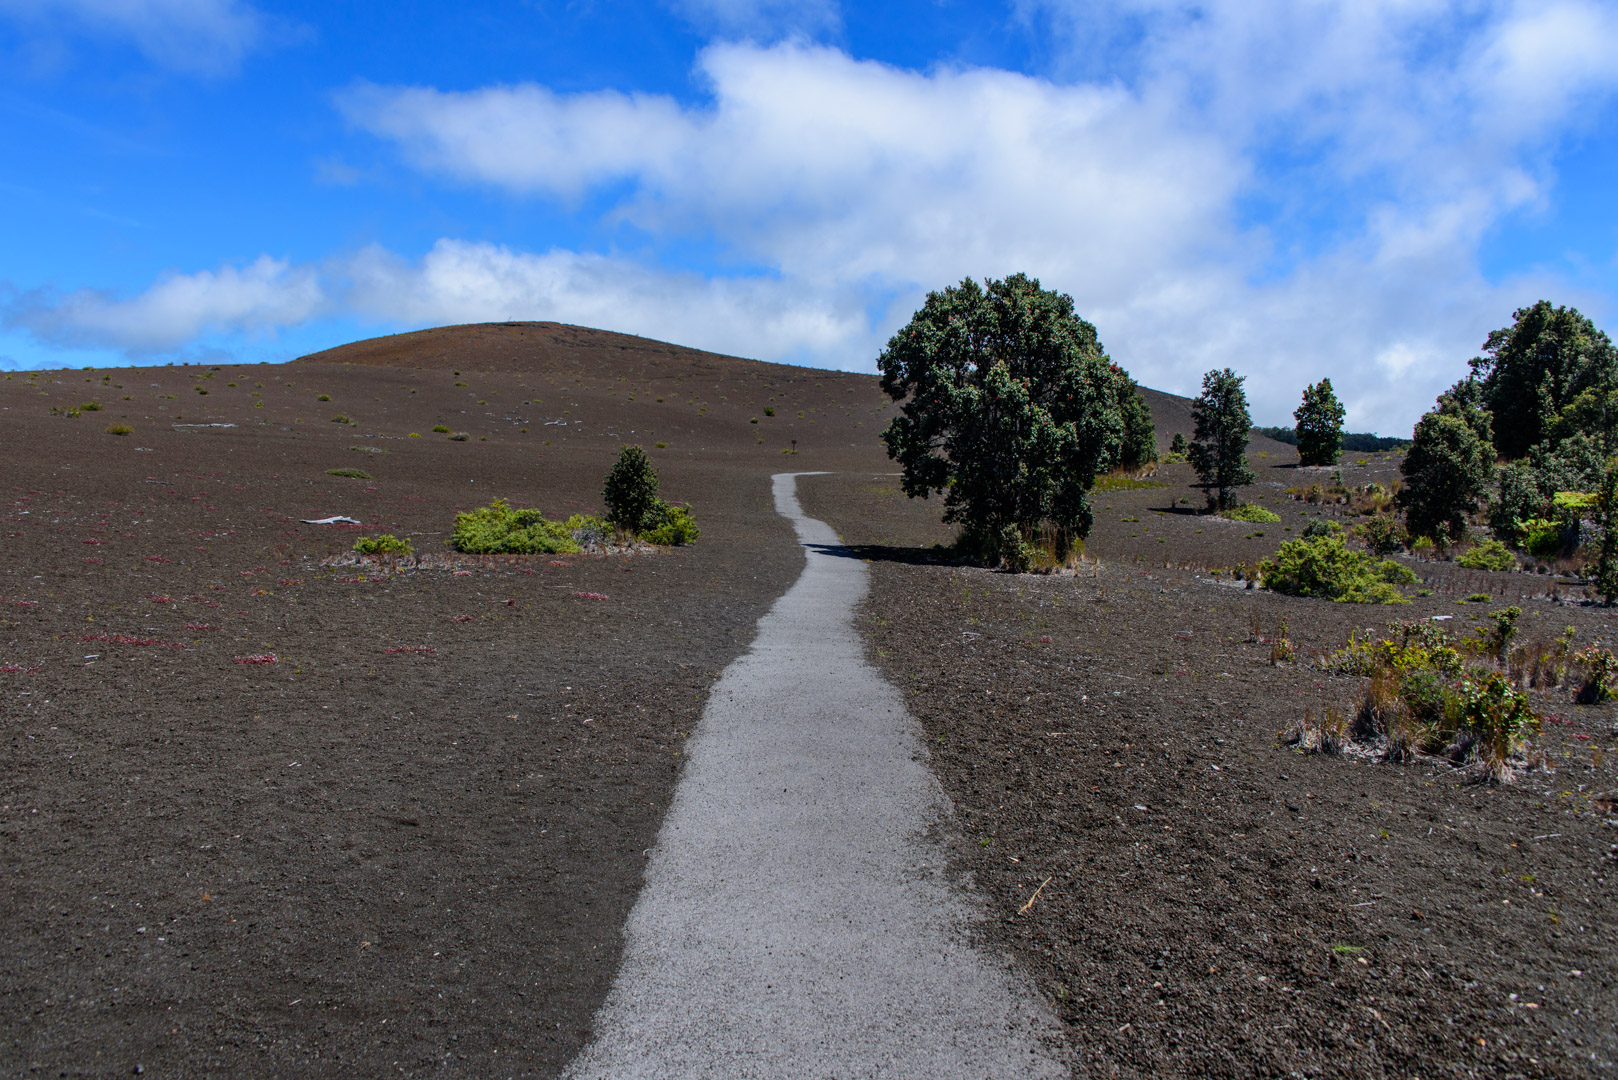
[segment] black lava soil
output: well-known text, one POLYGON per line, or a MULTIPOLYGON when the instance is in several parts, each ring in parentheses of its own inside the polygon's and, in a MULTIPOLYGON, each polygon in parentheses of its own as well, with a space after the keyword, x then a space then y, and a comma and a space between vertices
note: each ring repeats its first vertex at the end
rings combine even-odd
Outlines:
POLYGON ((1523 606, 1523 637, 1551 636, 1572 624, 1585 644, 1615 637, 1610 611, 1531 596, 1578 590, 1537 575, 1467 572, 1446 563, 1415 563, 1432 594, 1404 607, 1347 605, 1268 594, 1209 572, 1265 556, 1321 509, 1284 496, 1296 472, 1263 468, 1255 496, 1284 517, 1272 527, 1220 522, 1160 509, 1182 494, 1200 502, 1181 466, 1159 473, 1168 487, 1100 495, 1087 564, 1073 576, 1012 575, 940 563, 938 506, 907 502, 887 475, 806 479, 805 510, 830 521, 872 561, 865 625, 872 657, 904 692, 956 811, 955 860, 980 890, 991 916, 986 933, 1022 961, 1065 1024, 1078 1076, 1611 1076, 1618 1053, 1618 817, 1591 797, 1614 789, 1618 736, 1613 707, 1576 706, 1562 690, 1535 701, 1551 716, 1540 745, 1553 764, 1496 787, 1443 765, 1297 754, 1279 738, 1308 708, 1354 710, 1365 680, 1329 675, 1314 662, 1359 629, 1441 614, 1463 634, 1504 601, 1523 606), (1272 665, 1270 642, 1284 630, 1298 660, 1272 665), (1495 604, 1461 602, 1490 588, 1495 604))

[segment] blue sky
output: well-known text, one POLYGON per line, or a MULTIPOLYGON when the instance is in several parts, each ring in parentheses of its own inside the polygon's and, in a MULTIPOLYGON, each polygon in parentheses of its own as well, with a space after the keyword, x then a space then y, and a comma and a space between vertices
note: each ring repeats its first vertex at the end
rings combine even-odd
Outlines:
POLYGON ((277 361, 358 337, 453 322, 532 317, 594 325, 765 359, 865 370, 930 288, 1023 270, 1072 295, 1114 357, 1148 386, 1192 393, 1206 369, 1229 366, 1246 375, 1256 420, 1287 424, 1304 383, 1331 376, 1355 429, 1402 434, 1514 309, 1542 298, 1575 305, 1611 332, 1618 316, 1618 3, 1408 0, 1026 0, 845 5, 833 0, 301 5, 222 0, 0 0, 0 368, 233 359, 277 361))

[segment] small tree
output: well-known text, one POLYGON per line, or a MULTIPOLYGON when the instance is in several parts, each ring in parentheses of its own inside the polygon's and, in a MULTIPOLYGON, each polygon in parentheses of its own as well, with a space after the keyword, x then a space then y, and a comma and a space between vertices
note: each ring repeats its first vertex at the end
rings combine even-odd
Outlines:
POLYGON ((1176 432, 1171 440, 1170 449, 1170 453, 1182 459, 1185 458, 1188 452, 1188 445, 1184 432, 1176 432))
POLYGON ((1336 397, 1329 379, 1322 379, 1319 383, 1304 389, 1301 406, 1295 412, 1297 446, 1301 464, 1306 466, 1331 465, 1337 463, 1342 441, 1342 426, 1345 410, 1336 397))
POLYGON ((1603 532, 1599 546, 1596 575, 1596 589, 1609 606, 1618 598, 1618 459, 1613 459, 1608 465, 1597 501, 1603 532))
MULTIPOLYGON (((1618 353, 1609 337, 1576 309, 1556 306, 1543 300, 1514 312, 1514 325, 1489 333, 1481 356, 1469 361, 1483 402, 1494 414, 1493 443, 1499 455, 1511 461, 1526 455, 1532 447, 1552 435, 1557 415, 1592 388, 1608 388, 1618 383, 1618 353)), ((1587 400, 1585 407, 1598 405, 1587 400)))
POLYGON ((1413 442, 1400 467, 1405 482, 1395 499, 1395 505, 1405 512, 1407 530, 1412 537, 1428 537, 1445 544, 1464 537, 1467 516, 1477 510, 1493 477, 1493 453, 1487 435, 1486 413, 1481 427, 1468 421, 1468 406, 1452 407, 1447 394, 1440 401, 1440 407, 1425 414, 1415 427, 1413 442))
POLYGON ((1204 376, 1201 395, 1194 401, 1192 411, 1196 426, 1188 454, 1211 508, 1219 510, 1229 509, 1238 504, 1236 489, 1251 484, 1255 479, 1245 456, 1251 422, 1242 385, 1245 380, 1228 368, 1209 372, 1204 376))
POLYGON ((606 477, 603 493, 608 519, 618 528, 633 534, 639 534, 657 503, 658 479, 644 450, 637 445, 623 447, 619 458, 606 477))
POLYGON ((1136 469, 1157 460, 1156 434, 1149 407, 1135 382, 1120 370, 1115 369, 1117 373, 1119 410, 1124 425, 1118 467, 1126 469, 1136 469))
POLYGON ((1041 288, 1038 281, 1018 273, 1002 281, 963 280, 960 285, 929 293, 922 308, 892 337, 878 360, 884 391, 903 405, 882 436, 890 456, 902 465, 902 488, 910 498, 944 493, 944 521, 962 523, 962 549, 981 561, 1016 566, 1027 562, 1027 545, 1047 522, 1054 527, 1058 545, 1087 534, 1093 520, 1087 496, 1098 470, 1119 459, 1123 428, 1119 407, 1119 374, 1104 353, 1093 326, 1074 314, 1071 297, 1041 288))

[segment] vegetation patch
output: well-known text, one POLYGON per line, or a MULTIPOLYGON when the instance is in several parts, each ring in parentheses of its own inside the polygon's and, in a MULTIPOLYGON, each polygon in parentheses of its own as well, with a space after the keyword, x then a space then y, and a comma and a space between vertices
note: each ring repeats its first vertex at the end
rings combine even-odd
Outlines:
POLYGON ((1265 508, 1254 504, 1243 504, 1231 508, 1222 512, 1219 516, 1231 520, 1253 523, 1277 523, 1281 521, 1280 516, 1265 508))
POLYGON ((358 479, 362 479, 366 480, 373 479, 371 475, 360 469, 348 467, 327 470, 328 475, 344 478, 358 479))
POLYGON ((1517 560, 1499 539, 1489 539, 1470 548, 1455 559, 1457 564, 1465 568, 1498 571, 1509 571, 1517 569, 1517 560))
POLYGON ((1416 582, 1415 574, 1400 563, 1350 549, 1339 535, 1296 538, 1282 543, 1273 560, 1266 560, 1259 566, 1262 583, 1273 591, 1289 595, 1323 597, 1339 602, 1403 604, 1409 600, 1394 586, 1416 582))
POLYGON ((1103 494, 1121 491, 1129 491, 1162 488, 1170 486, 1164 482, 1134 477, 1122 472, 1115 472, 1097 477, 1093 489, 1094 493, 1103 494))
POLYGON ((548 521, 539 510, 512 507, 503 499, 497 499, 488 506, 457 515, 449 545, 455 551, 472 554, 556 554, 582 552, 586 546, 601 546, 609 530, 607 524, 593 515, 575 514, 564 522, 548 521))
POLYGON ((374 537, 359 537, 351 549, 360 554, 373 555, 412 555, 415 550, 410 538, 400 538, 390 534, 381 534, 374 537))
POLYGON ((1456 641, 1447 631, 1430 621, 1394 622, 1385 637, 1354 640, 1327 662, 1337 673, 1367 676, 1370 680, 1346 734, 1352 742, 1373 747, 1392 760, 1407 760, 1418 755, 1439 756, 1459 766, 1477 765, 1494 781, 1508 780, 1513 768, 1527 763, 1531 742, 1541 729, 1541 719, 1507 669, 1503 670, 1519 609, 1511 608, 1493 613, 1495 625, 1464 641, 1456 641), (1468 654, 1488 659, 1469 661, 1468 654))

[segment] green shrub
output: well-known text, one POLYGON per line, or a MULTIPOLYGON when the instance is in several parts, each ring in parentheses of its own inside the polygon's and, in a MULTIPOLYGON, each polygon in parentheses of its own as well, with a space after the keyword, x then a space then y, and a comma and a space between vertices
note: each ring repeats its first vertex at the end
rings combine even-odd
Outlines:
POLYGON ((430 429, 435 433, 448 434, 451 429, 447 425, 437 424, 430 429))
POLYGON ((1501 571, 1508 571, 1518 569, 1516 561, 1504 544, 1499 539, 1489 539, 1467 550, 1456 559, 1458 565, 1470 569, 1501 571))
POLYGON ((354 468, 335 468, 326 471, 328 475, 345 478, 360 479, 368 480, 373 478, 369 474, 360 469, 354 468))
POLYGON ((330 418, 332 423, 341 423, 346 424, 351 422, 349 417, 345 414, 339 413, 330 418))
POLYGON ((317 400, 322 402, 331 401, 330 395, 323 393, 317 396, 317 400))
POLYGON ((448 435, 449 441, 458 441, 462 442, 469 441, 470 437, 468 433, 464 432, 454 432, 448 435))
POLYGON ((1281 520, 1280 516, 1256 504, 1243 504, 1224 511, 1219 515, 1225 519, 1254 523, 1275 523, 1281 520))
POLYGON ((547 521, 538 510, 513 508, 504 499, 496 499, 491 505, 457 515, 449 545, 455 551, 477 554, 552 554, 580 552, 583 548, 573 535, 582 528, 586 520, 582 515, 563 523, 547 521), (576 519, 580 524, 573 528, 576 519))
POLYGON ((681 546, 696 542, 700 533, 689 507, 673 504, 657 499, 652 510, 648 513, 642 524, 641 537, 651 543, 663 546, 681 546))
POLYGON ((1115 472, 1096 477, 1092 492, 1101 494, 1123 491, 1144 490, 1168 487, 1166 483, 1153 480, 1140 479, 1130 476, 1123 472, 1115 472))
POLYGON ((381 534, 374 537, 361 537, 356 540, 352 548, 356 553, 371 555, 412 555, 415 549, 409 538, 399 538, 391 534, 381 534))
POLYGON ((775 409, 771 406, 766 406, 763 411, 765 416, 773 417, 775 414, 775 409))
POLYGON ((1388 556, 1402 549, 1406 542, 1407 536, 1402 525, 1390 515, 1378 514, 1358 526, 1355 531, 1358 536, 1372 553, 1380 557, 1388 556))
POLYGON ((643 531, 645 521, 657 503, 658 478, 644 450, 639 446, 625 446, 604 481, 603 499, 607 509, 607 519, 622 530, 637 535, 643 531))
POLYGON ((1464 599, 1464 603, 1488 603, 1492 602, 1492 596, 1487 593, 1479 592, 1470 595, 1464 599))
POLYGON ((127 436, 133 433, 133 428, 126 424, 116 423, 105 428, 105 433, 117 436, 127 436))
POLYGON ((1341 536, 1345 533, 1343 527, 1339 523, 1316 517, 1304 530, 1302 536, 1306 538, 1314 538, 1336 536, 1341 536))
POLYGON ((81 404, 79 407, 82 412, 90 412, 103 410, 104 406, 97 401, 90 401, 81 404))
POLYGON ((1607 701, 1614 696, 1613 686, 1614 676, 1618 674, 1618 659, 1610 650, 1592 645, 1575 653, 1573 657, 1574 662, 1585 667, 1586 676, 1574 700, 1582 704, 1592 704, 1607 701))
MULTIPOLYGON (((1448 634, 1430 622, 1390 623, 1390 636, 1379 640, 1354 640, 1328 662, 1337 672, 1371 676, 1351 733, 1361 742, 1382 741, 1384 753, 1400 760, 1417 753, 1443 753, 1456 763, 1479 760, 1496 781, 1507 778, 1509 761, 1540 728, 1540 718, 1533 712, 1526 694, 1516 688, 1505 674, 1482 667, 1467 668, 1448 634)), ((1513 622, 1509 609, 1496 615, 1497 631, 1513 622)))
POLYGON ((1284 541, 1273 560, 1265 560, 1260 567, 1261 583, 1274 591, 1291 595, 1325 597, 1337 602, 1398 604, 1409 602, 1394 586, 1412 583, 1417 579, 1410 570, 1399 563, 1350 550, 1339 535, 1284 541))
POLYGON ((1561 522, 1543 518, 1533 518, 1519 523, 1518 530, 1523 549, 1538 558, 1550 560, 1561 556, 1566 549, 1568 528, 1561 522))

